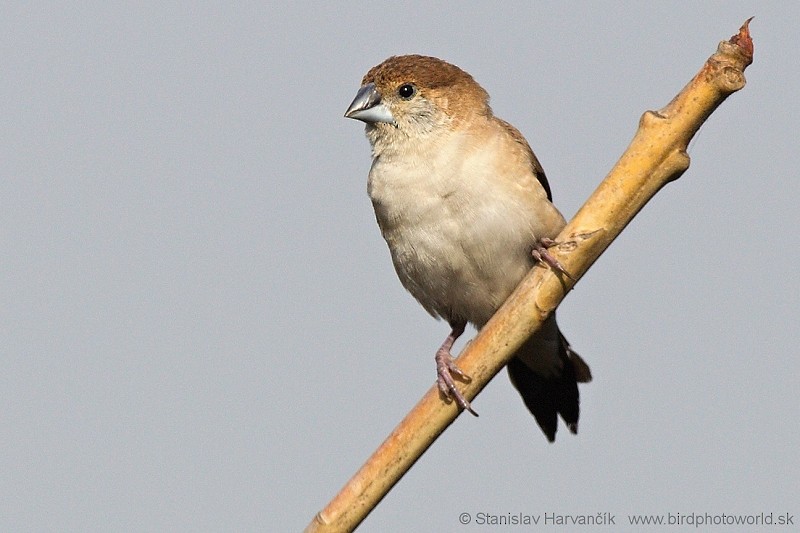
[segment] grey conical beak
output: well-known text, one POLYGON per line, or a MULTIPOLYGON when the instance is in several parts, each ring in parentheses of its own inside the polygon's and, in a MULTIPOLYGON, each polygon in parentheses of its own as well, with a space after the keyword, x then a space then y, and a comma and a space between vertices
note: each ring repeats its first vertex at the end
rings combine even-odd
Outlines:
POLYGON ((389 110, 382 101, 381 95, 373 83, 368 83, 360 88, 355 98, 348 108, 344 115, 345 117, 360 120, 367 123, 374 123, 381 122, 396 125, 394 118, 389 110))

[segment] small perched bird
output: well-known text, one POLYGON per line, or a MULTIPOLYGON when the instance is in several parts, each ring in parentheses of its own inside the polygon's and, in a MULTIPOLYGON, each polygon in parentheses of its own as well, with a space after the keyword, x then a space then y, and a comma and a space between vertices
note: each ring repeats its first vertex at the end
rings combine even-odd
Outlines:
MULTIPOLYGON (((402 284, 433 317, 446 319, 452 330, 435 355, 438 387, 445 398, 455 400, 460 407, 476 414, 455 384, 455 379, 469 380, 455 365, 450 350, 469 322, 480 329, 494 314, 538 260, 565 275, 570 276, 546 249, 565 225, 565 219, 551 202, 551 191, 540 164, 520 131, 492 114, 487 93, 467 72, 438 58, 418 55, 392 56, 369 71, 344 116, 365 122, 373 157, 367 188, 381 232, 389 247, 393 263, 402 284)), ((591 381, 590 368, 571 348, 551 315, 540 330, 523 345, 507 365, 509 377, 550 442, 554 441, 559 414, 573 433, 577 433, 579 410, 578 382, 591 381)))

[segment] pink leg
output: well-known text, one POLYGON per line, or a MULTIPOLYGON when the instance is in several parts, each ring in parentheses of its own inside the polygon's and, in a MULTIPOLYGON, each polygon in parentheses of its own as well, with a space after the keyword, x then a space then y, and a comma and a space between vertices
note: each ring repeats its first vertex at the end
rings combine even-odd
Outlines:
POLYGON ((455 400, 460 408, 468 411, 473 415, 478 416, 461 392, 457 389, 452 375, 454 374, 462 380, 469 381, 470 378, 465 374, 454 364, 451 350, 455 342, 464 331, 466 323, 459 323, 451 324, 451 332, 437 351, 435 357, 437 372, 437 383, 441 393, 447 398, 455 400))
POLYGON ((536 261, 544 262, 545 263, 558 272, 562 273, 570 279, 576 281, 574 277, 570 274, 566 270, 560 262, 549 253, 548 248, 556 244, 556 241, 548 238, 543 238, 536 242, 533 247, 531 254, 536 261))

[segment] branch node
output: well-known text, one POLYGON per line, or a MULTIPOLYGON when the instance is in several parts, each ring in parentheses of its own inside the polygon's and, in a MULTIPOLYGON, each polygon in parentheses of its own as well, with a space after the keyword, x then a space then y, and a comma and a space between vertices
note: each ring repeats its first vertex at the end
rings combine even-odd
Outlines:
POLYGON ((746 81, 743 72, 737 68, 732 66, 727 66, 723 68, 721 75, 716 78, 721 89, 730 93, 736 92, 745 86, 746 81))
POLYGON ((585 241, 598 235, 597 234, 602 232, 605 230, 602 228, 591 230, 584 230, 570 234, 569 242, 575 246, 577 246, 577 241, 585 241))
POLYGON ((660 121, 666 120, 667 116, 658 111, 649 110, 644 112, 640 119, 639 124, 639 128, 652 128, 656 126, 660 121))

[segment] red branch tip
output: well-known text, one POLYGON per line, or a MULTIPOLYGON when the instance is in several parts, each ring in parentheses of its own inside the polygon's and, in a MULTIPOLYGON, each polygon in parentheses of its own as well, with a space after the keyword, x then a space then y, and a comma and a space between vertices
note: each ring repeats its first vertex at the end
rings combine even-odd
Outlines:
POLYGON ((748 65, 752 63, 753 53, 754 52, 753 43, 749 30, 749 24, 753 19, 755 17, 749 17, 741 27, 738 33, 730 38, 729 42, 741 48, 748 60, 747 63, 748 65))

